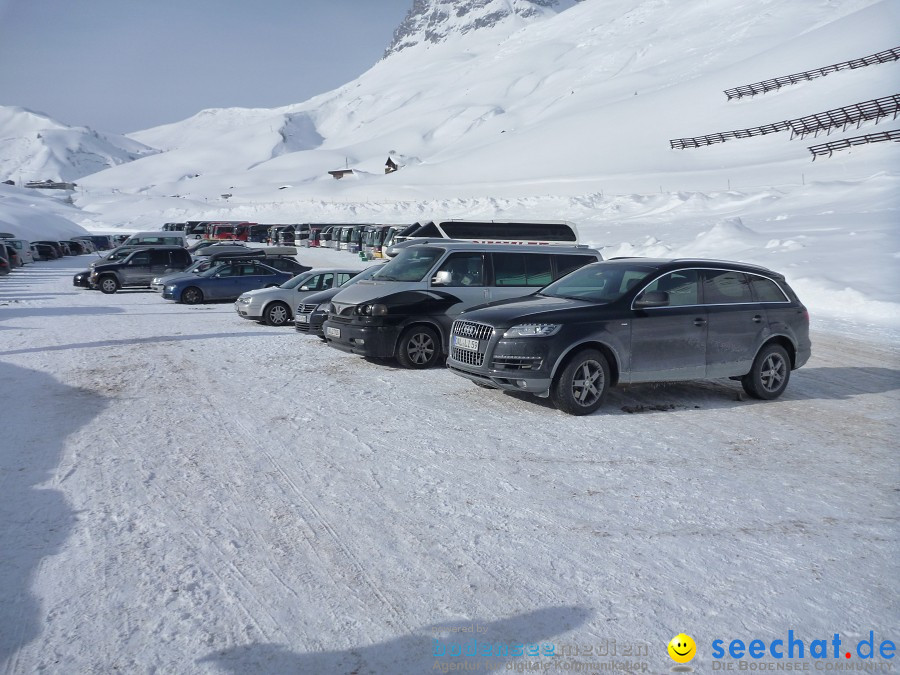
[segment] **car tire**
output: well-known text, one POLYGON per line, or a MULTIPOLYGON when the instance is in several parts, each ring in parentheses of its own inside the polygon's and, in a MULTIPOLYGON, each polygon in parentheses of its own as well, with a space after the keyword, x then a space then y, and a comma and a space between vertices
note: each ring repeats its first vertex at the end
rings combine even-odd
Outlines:
POLYGON ((441 355, 440 341, 436 332, 428 326, 415 326, 404 331, 398 342, 396 358, 401 366, 411 369, 425 369, 434 365, 441 355))
POLYGON ((203 302, 203 293, 198 287, 188 287, 183 290, 181 294, 181 302, 185 304, 197 304, 203 302))
POLYGON ((114 294, 120 289, 120 285, 116 277, 108 275, 100 278, 98 285, 99 289, 105 294, 114 294))
POLYGON ((597 410, 602 403, 609 388, 610 378, 610 369, 607 359, 601 352, 594 349, 585 349, 574 355, 555 379, 550 390, 551 401, 560 410, 571 415, 587 415, 597 410))
POLYGON ((289 308, 285 303, 276 301, 269 304, 264 311, 264 315, 265 323, 270 326, 283 326, 290 322, 292 317, 289 308))
POLYGON ((741 378, 742 385, 746 393, 753 398, 763 400, 771 400, 780 396, 785 389, 790 378, 791 367, 788 352, 779 344, 769 344, 762 348, 756 357, 749 373, 741 378))

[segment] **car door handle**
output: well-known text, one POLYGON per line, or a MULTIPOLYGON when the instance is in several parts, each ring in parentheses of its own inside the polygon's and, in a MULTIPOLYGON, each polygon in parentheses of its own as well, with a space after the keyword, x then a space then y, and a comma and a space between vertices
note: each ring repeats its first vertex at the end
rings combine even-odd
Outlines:
POLYGON ((707 320, 702 318, 695 318, 694 321, 694 325, 699 327, 707 324, 707 320))
POLYGON ((752 317, 752 321, 756 323, 760 323, 762 321, 762 317, 760 315, 756 315, 752 317))

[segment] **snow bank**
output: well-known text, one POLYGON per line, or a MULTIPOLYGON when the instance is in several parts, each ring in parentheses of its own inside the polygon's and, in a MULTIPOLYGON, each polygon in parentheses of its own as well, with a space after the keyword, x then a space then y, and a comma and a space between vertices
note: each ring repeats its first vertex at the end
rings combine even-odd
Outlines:
POLYGON ((4 185, 0 185, 0 231, 11 233, 17 237, 31 241, 45 239, 54 240, 65 239, 89 233, 84 228, 74 222, 71 218, 81 218, 82 214, 76 209, 59 202, 54 198, 45 196, 34 190, 4 185))

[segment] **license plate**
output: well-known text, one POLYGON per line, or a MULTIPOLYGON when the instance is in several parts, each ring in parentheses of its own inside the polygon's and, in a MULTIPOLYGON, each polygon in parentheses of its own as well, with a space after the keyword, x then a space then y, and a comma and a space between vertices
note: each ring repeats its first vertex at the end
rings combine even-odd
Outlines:
POLYGON ((309 322, 309 316, 305 314, 298 314, 296 317, 296 321, 297 323, 308 324, 309 322))
POLYGON ((327 336, 338 338, 341 336, 341 332, 339 328, 327 327, 325 331, 327 336))
POLYGON ((479 346, 479 341, 474 339, 465 338, 457 336, 454 336, 454 346, 463 349, 473 351, 477 351, 479 346))

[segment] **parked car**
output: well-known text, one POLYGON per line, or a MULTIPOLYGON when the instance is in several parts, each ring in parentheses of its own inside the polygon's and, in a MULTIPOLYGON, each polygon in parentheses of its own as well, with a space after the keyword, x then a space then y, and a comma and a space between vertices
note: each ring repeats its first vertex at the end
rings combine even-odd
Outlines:
POLYGON ((150 289, 160 293, 164 290, 165 285, 177 279, 186 278, 206 271, 217 264, 224 264, 224 260, 217 260, 209 258, 196 260, 184 270, 168 274, 155 277, 151 280, 150 289))
POLYGON ((91 288, 90 279, 91 274, 91 270, 84 270, 73 275, 73 286, 84 288, 91 288))
POLYGON ((295 275, 311 270, 312 268, 299 262, 291 256, 277 255, 270 255, 270 251, 266 251, 266 255, 262 262, 279 270, 295 275))
POLYGON ((451 324, 454 318, 465 309, 495 301, 528 295, 579 267, 603 259, 597 251, 586 247, 499 245, 452 242, 441 239, 427 245, 409 245, 368 280, 353 285, 335 296, 324 326, 326 339, 330 346, 367 357, 394 358, 405 368, 425 368, 434 365, 446 352, 451 324))
POLYGON ((33 255, 36 260, 45 261, 54 260, 60 257, 55 247, 48 243, 40 242, 32 242, 31 247, 33 255))
POLYGON ((135 233, 128 237, 123 243, 125 245, 133 245, 176 246, 187 247, 186 237, 183 232, 165 231, 145 231, 135 233))
POLYGON ((295 330, 320 337, 324 340, 323 324, 327 317, 327 310, 332 300, 337 293, 353 284, 370 278, 380 269, 380 265, 376 264, 369 267, 355 275, 344 283, 326 290, 314 293, 302 299, 301 303, 296 306, 294 313, 294 322, 295 330))
POLYGON ((255 249, 251 249, 241 242, 233 240, 226 240, 228 241, 216 242, 204 247, 192 248, 191 253, 196 256, 207 256, 216 253, 230 253, 245 254, 252 253, 255 249))
POLYGON ((32 253, 30 242, 24 239, 10 238, 3 237, 3 242, 14 247, 16 251, 21 259, 23 264, 34 262, 34 257, 32 253))
POLYGON ((10 266, 8 261, 4 257, 0 256, 0 276, 7 275, 10 273, 10 266))
POLYGON ((272 326, 284 326, 292 320, 292 311, 304 298, 317 292, 341 285, 357 274, 359 270, 335 269, 315 269, 297 275, 278 287, 253 290, 241 294, 235 303, 235 311, 243 318, 264 322, 272 326))
POLYGON ((619 384, 721 378, 739 379, 748 395, 760 399, 775 399, 787 386, 791 371, 804 365, 811 355, 808 312, 781 275, 761 267, 740 263, 704 260, 616 259, 584 267, 530 296, 462 313, 453 324, 447 366, 453 372, 488 387, 548 396, 559 409, 574 415, 590 414, 600 406, 609 388, 619 384))
POLYGON ((119 246, 111 250, 104 256, 92 261, 89 265, 89 269, 76 273, 73 277, 73 285, 75 286, 91 288, 90 277, 95 267, 120 261, 126 259, 133 251, 149 248, 169 248, 176 249, 179 247, 151 247, 140 245, 132 246, 119 246))
POLYGON ((191 278, 177 279, 165 285, 163 292, 163 298, 191 304, 215 300, 234 300, 244 292, 260 288, 273 287, 285 283, 293 276, 275 269, 256 260, 251 261, 237 261, 214 267, 191 278))
POLYGON ((44 245, 52 247, 55 253, 55 257, 46 259, 54 259, 63 257, 65 253, 63 246, 58 241, 48 240, 40 240, 32 242, 34 244, 44 245))
POLYGON ((81 242, 74 240, 64 240, 59 243, 69 248, 69 254, 74 255, 82 255, 88 252, 86 246, 81 242))
POLYGON ((15 247, 6 240, 0 240, 0 256, 4 257, 9 264, 10 268, 14 268, 24 266, 24 262, 15 247))
POLYGON ((154 277, 182 270, 189 266, 192 262, 190 254, 181 246, 165 246, 161 247, 139 248, 121 260, 96 265, 93 269, 90 278, 91 286, 99 288, 104 293, 114 293, 124 287, 140 287, 149 288, 154 277))

